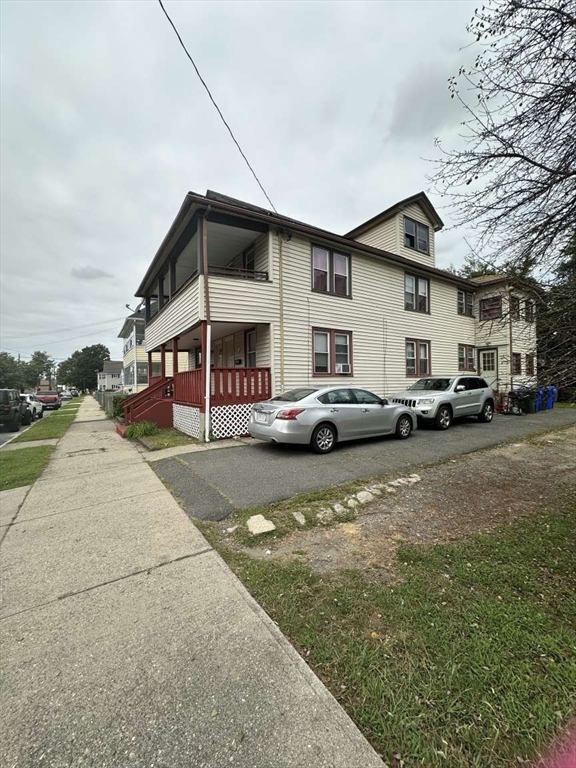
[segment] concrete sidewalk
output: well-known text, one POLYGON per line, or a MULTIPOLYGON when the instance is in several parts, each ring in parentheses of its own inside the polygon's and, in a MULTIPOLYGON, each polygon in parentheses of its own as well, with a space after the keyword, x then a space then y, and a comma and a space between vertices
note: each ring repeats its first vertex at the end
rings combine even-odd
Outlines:
POLYGON ((31 488, 13 520, 10 514, 0 556, 2 599, 0 614, 0 661, 2 672, 0 763, 7 768, 83 766, 97 767, 216 768, 231 765, 248 768, 369 768, 384 765, 341 708, 185 515, 165 487, 132 445, 118 437, 93 398, 86 398, 70 431, 61 439, 44 474, 31 488))

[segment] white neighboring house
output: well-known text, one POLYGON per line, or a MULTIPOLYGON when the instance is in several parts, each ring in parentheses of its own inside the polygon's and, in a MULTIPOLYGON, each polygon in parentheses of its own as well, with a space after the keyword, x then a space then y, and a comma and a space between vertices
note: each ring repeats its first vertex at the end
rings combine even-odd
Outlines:
POLYGON ((99 391, 108 391, 121 389, 122 383, 122 373, 123 365, 121 361, 115 361, 109 360, 103 362, 103 370, 97 374, 97 385, 99 391))
MULTIPOLYGON (((478 315, 486 312, 485 300, 505 287, 467 280, 435 267, 435 236, 444 225, 427 196, 422 191, 396 204, 342 236, 208 190, 206 196, 189 193, 135 294, 145 300, 145 346, 150 367, 156 353, 161 360, 157 400, 167 391, 172 401, 173 425, 194 436, 224 437, 245 433, 251 403, 298 386, 361 385, 383 396, 402 391, 421 375, 447 375, 469 370, 489 376, 494 387, 508 387, 505 362, 515 348, 506 347, 504 315, 488 325, 478 315), (187 369, 169 375, 167 360, 179 358, 183 350, 187 356, 187 369)), ((535 349, 534 323, 528 323, 531 334, 521 355, 535 349)), ((126 420, 138 420, 137 406, 126 420)))

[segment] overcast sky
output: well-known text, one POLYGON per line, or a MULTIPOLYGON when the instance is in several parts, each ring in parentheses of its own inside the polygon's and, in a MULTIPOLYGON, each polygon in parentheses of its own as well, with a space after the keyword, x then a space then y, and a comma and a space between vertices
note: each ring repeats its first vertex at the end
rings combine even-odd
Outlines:
MULTIPOLYGON (((156 1, 3 1, 1 5, 2 279, 1 312, 2 349, 25 356, 40 348, 61 359, 87 344, 105 342, 114 358, 121 358, 121 343, 116 337, 133 294, 188 190, 204 193, 207 187, 264 206, 266 201, 237 152, 156 1)), ((341 234, 405 196, 427 188, 435 135, 448 142, 457 135, 460 116, 447 91, 447 78, 458 71, 468 39, 465 27, 475 8, 469 0, 402 0, 378 2, 177 2, 164 2, 217 100, 279 212, 341 234)), ((461 232, 449 231, 437 236, 437 266, 461 263, 466 252, 461 232)), ((451 218, 439 199, 431 197, 446 222, 451 218)))

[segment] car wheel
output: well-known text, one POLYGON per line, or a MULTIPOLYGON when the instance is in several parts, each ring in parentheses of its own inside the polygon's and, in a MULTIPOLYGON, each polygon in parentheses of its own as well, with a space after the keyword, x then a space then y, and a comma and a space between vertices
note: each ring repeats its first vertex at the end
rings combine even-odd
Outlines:
POLYGON ((436 427, 441 430, 447 430, 451 426, 452 420, 452 414, 451 409, 447 406, 441 406, 436 416, 435 423, 436 427))
POLYGON ((38 419, 42 419, 43 417, 43 409, 38 412, 37 417, 38 419))
POLYGON ((18 418, 8 424, 8 430, 11 432, 17 432, 20 430, 21 422, 20 418, 18 418))
POLYGON ((22 424, 26 426, 30 425, 32 423, 33 419, 33 415, 31 411, 27 410, 22 419, 22 424))
POLYGON ((491 401, 487 401, 484 405, 480 414, 478 417, 479 421, 486 423, 490 423, 493 419, 494 411, 493 403, 491 401))
POLYGON ((328 424, 321 424, 314 430, 311 441, 311 447, 316 453, 325 454, 331 451, 335 445, 337 440, 335 428, 328 424))
POLYGON ((406 415, 402 415, 398 420, 396 427, 396 437, 399 439, 407 439, 410 435, 412 431, 412 421, 410 417, 406 415))

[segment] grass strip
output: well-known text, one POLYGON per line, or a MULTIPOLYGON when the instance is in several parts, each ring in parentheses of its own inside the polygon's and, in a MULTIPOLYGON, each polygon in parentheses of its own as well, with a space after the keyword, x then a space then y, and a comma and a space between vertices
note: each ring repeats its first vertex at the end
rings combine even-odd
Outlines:
POLYGON ((173 428, 161 429, 155 434, 144 436, 140 438, 141 442, 145 444, 145 446, 151 450, 157 450, 165 448, 180 446, 184 445, 199 444, 199 440, 186 435, 178 430, 173 428))
POLYGON ((40 447, 23 448, 16 451, 0 451, 0 490, 2 491, 31 484, 39 477, 47 464, 54 446, 38 446, 40 447))
POLYGON ((28 430, 17 437, 13 442, 24 442, 47 439, 59 438, 63 436, 76 417, 76 413, 73 412, 65 413, 58 412, 35 422, 28 430))
POLYGON ((376 582, 358 571, 339 572, 334 578, 319 574, 298 561, 256 561, 244 554, 220 548, 222 554, 255 597, 335 695, 389 766, 461 768, 506 768, 534 758, 576 714, 576 564, 573 542, 576 538, 576 488, 572 486, 536 514, 495 533, 477 536, 460 544, 400 547, 394 582, 376 582))

